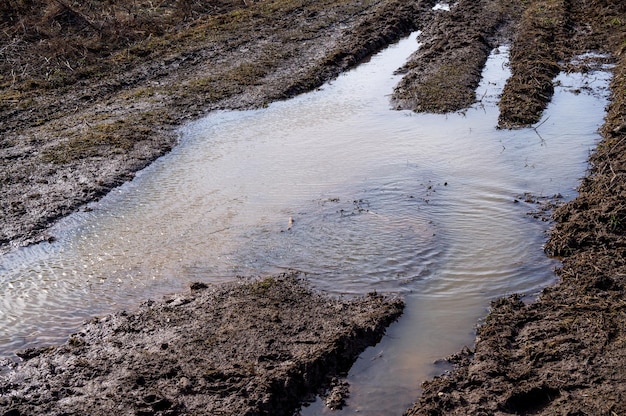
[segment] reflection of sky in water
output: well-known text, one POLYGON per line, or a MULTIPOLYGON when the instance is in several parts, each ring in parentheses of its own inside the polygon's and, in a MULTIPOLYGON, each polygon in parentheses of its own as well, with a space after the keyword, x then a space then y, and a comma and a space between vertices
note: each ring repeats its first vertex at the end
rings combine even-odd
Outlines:
MULTIPOLYGON (((593 73, 586 75, 574 74, 558 76, 556 94, 537 128, 512 131, 493 131, 482 139, 471 124, 481 108, 480 104, 467 113, 466 136, 459 132, 456 143, 463 150, 457 154, 444 150, 452 158, 444 179, 450 184, 429 203, 428 213, 438 225, 436 243, 446 242, 442 253, 438 256, 430 278, 415 282, 412 292, 405 295, 407 306, 400 320, 389 328, 386 336, 380 344, 367 350, 359 359, 348 375, 351 391, 348 406, 332 415, 363 414, 400 414, 410 406, 417 396, 421 382, 445 370, 443 366, 433 363, 473 343, 473 328, 486 313, 489 300, 511 293, 534 295, 544 286, 553 282, 552 268, 557 264, 543 255, 541 245, 545 242, 547 223, 532 219, 527 213, 538 209, 534 203, 513 202, 526 192, 538 197, 547 197, 559 193, 570 199, 575 195, 574 189, 586 166, 586 158, 598 137, 596 133, 602 121, 609 73, 593 73), (463 152, 477 163, 454 163, 463 152), (492 162, 469 150, 475 146, 489 156, 492 162), (468 192, 454 199, 450 195, 459 188, 468 192), (507 180, 507 169, 513 175, 507 180)), ((332 414, 319 400, 301 411, 304 416, 332 414)), ((496 104, 495 93, 485 103, 485 113, 496 112, 488 107, 496 104)), ((493 81, 485 80, 481 88, 494 88, 493 81)), ((497 61, 491 61, 492 65, 501 66, 497 61)))
POLYGON ((438 3, 431 9, 435 10, 450 11, 450 7, 449 3, 438 3))
POLYGON ((0 348, 4 352, 38 342, 59 341, 85 317, 131 306, 144 299, 183 289, 192 280, 215 282, 234 280, 236 275, 259 275, 293 268, 307 272, 313 285, 334 293, 400 292, 407 298, 407 311, 382 344, 359 361, 350 379, 354 387, 349 411, 368 408, 375 414, 393 411, 386 405, 403 407, 414 398, 419 381, 432 371, 431 362, 471 342, 471 330, 492 298, 511 292, 534 293, 551 280, 554 263, 541 253, 546 224, 525 215, 534 205, 512 202, 526 192, 539 196, 572 195, 603 116, 604 98, 565 92, 589 82, 606 85, 606 75, 561 77, 562 85, 538 130, 496 131, 498 95, 507 74, 505 49, 489 61, 485 79, 477 94, 483 100, 463 114, 425 115, 389 110, 388 96, 399 78, 391 75, 415 48, 415 36, 317 91, 255 111, 215 113, 182 129, 181 145, 92 207, 93 211, 72 216, 57 227, 58 242, 34 246, 4 257, 0 266, 0 348), (288 218, 295 220, 289 231, 288 218))

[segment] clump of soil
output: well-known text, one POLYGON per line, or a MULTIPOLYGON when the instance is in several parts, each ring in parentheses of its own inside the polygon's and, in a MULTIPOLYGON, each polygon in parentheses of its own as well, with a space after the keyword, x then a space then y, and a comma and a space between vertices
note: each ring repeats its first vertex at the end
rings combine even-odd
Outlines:
POLYGON ((500 109, 499 126, 507 128, 527 126, 537 122, 541 117, 543 111, 554 94, 553 78, 560 72, 559 61, 561 57, 562 43, 565 38, 569 22, 566 17, 567 7, 564 1, 546 0, 531 2, 522 14, 511 49, 510 58, 511 76, 505 85, 499 105, 500 109))
POLYGON ((6 375, 0 377, 0 407, 5 415, 49 415, 54 414, 131 415, 291 415, 302 399, 333 383, 333 378, 347 371, 360 352, 379 341, 386 327, 402 313, 403 303, 373 294, 351 301, 327 297, 313 291, 293 273, 255 281, 212 288, 200 283, 192 284, 190 293, 175 295, 162 302, 146 302, 134 313, 123 312, 94 319, 83 327, 62 346, 23 351, 21 355, 26 361, 6 375))

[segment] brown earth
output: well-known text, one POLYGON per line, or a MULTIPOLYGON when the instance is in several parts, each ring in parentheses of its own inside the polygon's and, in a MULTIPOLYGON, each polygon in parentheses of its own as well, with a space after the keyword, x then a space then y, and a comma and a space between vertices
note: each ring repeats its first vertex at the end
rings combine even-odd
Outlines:
MULTIPOLYGON (((450 414, 517 414, 626 415, 626 307, 625 296, 626 163, 626 4, 619 0, 459 0, 450 12, 432 12, 434 1, 358 0, 162 1, 156 6, 151 2, 31 0, 7 0, 0 4, 0 159, 0 245, 5 249, 52 237, 46 234, 48 225, 132 177, 134 173, 171 148, 177 140, 173 128, 212 109, 256 107, 315 88, 411 30, 422 29, 424 45, 402 69, 406 75, 393 96, 396 107, 438 112, 459 111, 478 99, 473 93, 489 50, 510 39, 512 76, 505 86, 500 103, 500 128, 536 125, 553 92, 553 76, 562 70, 593 71, 598 63, 615 62, 611 101, 600 143, 576 199, 555 210, 556 224, 547 247, 549 253, 563 258, 559 285, 546 289, 538 301, 527 306, 516 297, 495 301, 491 313, 479 329, 475 346, 452 357, 456 370, 424 384, 424 394, 407 414, 445 415, 450 414), (570 58, 587 51, 605 52, 609 57, 573 64, 570 58)), ((107 341, 94 338, 82 346, 80 334, 52 352, 39 351, 15 374, 12 384, 3 383, 3 401, 14 391, 23 401, 3 403, 12 406, 54 406, 77 401, 74 393, 85 386, 62 386, 73 372, 104 377, 122 369, 110 365, 98 373, 89 373, 89 363, 76 359, 70 373, 62 367, 73 359, 73 351, 107 341), (44 369, 62 385, 28 392, 18 375, 44 369)), ((137 384, 138 394, 124 398, 133 409, 146 414, 175 414, 185 406, 194 406, 166 382, 167 397, 153 392, 137 378, 124 386, 107 381, 99 385, 111 393, 108 404, 137 384)), ((148 350, 153 362, 176 369, 171 374, 149 373, 156 381, 171 378, 193 392, 200 376, 183 376, 190 363, 175 363, 163 353, 171 347, 148 350)), ((251 368, 232 370, 237 358, 232 356, 227 380, 202 378, 202 383, 218 383, 216 390, 222 399, 229 400, 251 368)), ((112 321, 150 315, 158 323, 169 313, 166 305, 147 305, 135 315, 116 315, 112 321)), ((112 331, 94 321, 84 332, 112 331)), ((122 346, 113 344, 104 349, 119 359, 122 346)), ((269 361, 277 368, 290 361, 278 356, 269 361)), ((30 414, 30 407, 18 407, 12 414, 30 414)), ((248 405, 265 410, 262 400, 248 405)), ((95 402, 97 396, 85 395, 80 399, 95 402)))

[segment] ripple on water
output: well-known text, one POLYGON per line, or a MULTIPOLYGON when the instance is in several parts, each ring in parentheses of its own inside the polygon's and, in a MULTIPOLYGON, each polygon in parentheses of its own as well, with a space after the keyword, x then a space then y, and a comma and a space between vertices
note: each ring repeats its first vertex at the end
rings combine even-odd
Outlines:
POLYGON ((434 241, 435 228, 421 212, 416 198, 400 189, 394 191, 376 188, 356 193, 351 197, 331 197, 315 201, 295 212, 285 212, 285 227, 287 227, 287 218, 294 218, 293 228, 270 232, 265 227, 253 228, 244 236, 245 241, 232 256, 236 264, 248 264, 251 269, 291 268, 307 272, 316 285, 332 292, 361 294, 374 290, 388 292, 412 290, 411 282, 427 277, 431 267, 441 249, 434 241))
POLYGON ((398 79, 391 74, 416 47, 415 35, 317 91, 255 111, 215 113, 183 128, 180 146, 91 207, 93 211, 79 213, 60 223, 54 231, 59 240, 19 250, 0 259, 0 352, 6 354, 15 349, 50 341, 62 341, 84 318, 118 309, 131 308, 141 301, 184 289, 191 279, 215 283, 292 268, 307 272, 313 285, 336 294, 362 294, 372 291, 402 293, 408 304, 404 315, 388 332, 390 336, 362 357, 351 376, 350 410, 373 414, 401 413, 414 398, 420 382, 433 371, 432 362, 472 341, 472 328, 494 298, 512 292, 533 293, 553 280, 554 263, 541 252, 547 224, 525 215, 533 207, 513 201, 521 194, 572 196, 603 117, 604 98, 596 95, 570 93, 580 85, 607 85, 608 75, 564 76, 543 122, 537 129, 497 131, 497 100, 507 75, 507 47, 490 57, 477 95, 483 100, 464 114, 424 115, 389 110, 388 96, 398 79))

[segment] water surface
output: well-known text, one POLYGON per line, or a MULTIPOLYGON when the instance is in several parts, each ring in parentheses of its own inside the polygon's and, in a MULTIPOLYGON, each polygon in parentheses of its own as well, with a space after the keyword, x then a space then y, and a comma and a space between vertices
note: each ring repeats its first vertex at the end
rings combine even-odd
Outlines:
MULTIPOLYGON (((182 129, 179 146, 90 208, 61 222, 54 230, 58 241, 29 247, 2 257, 0 265, 0 354, 7 355, 15 349, 63 340, 86 317, 135 306, 141 301, 184 289, 191 280, 216 283, 292 269, 304 271, 314 286, 334 294, 359 295, 372 291, 399 294, 406 299, 407 310, 380 345, 366 351, 348 376, 352 389, 349 405, 342 413, 401 414, 419 392, 419 382, 441 369, 432 362, 472 343, 474 326, 486 312, 491 299, 515 292, 532 295, 555 280, 553 270, 558 264, 542 253, 548 223, 527 214, 538 207, 528 200, 559 194, 571 199, 579 179, 584 175, 588 153, 598 138, 596 131, 602 121, 608 75, 601 73, 561 76, 560 85, 540 127, 515 131, 498 131, 496 101, 508 73, 506 47, 490 57, 478 95, 482 101, 462 114, 426 115, 390 110, 389 95, 399 78, 392 74, 418 46, 413 35, 315 92, 256 111, 217 112, 182 129), (600 94, 585 94, 587 85, 600 94)), ((319 401, 302 411, 310 415, 326 413, 319 401)))

